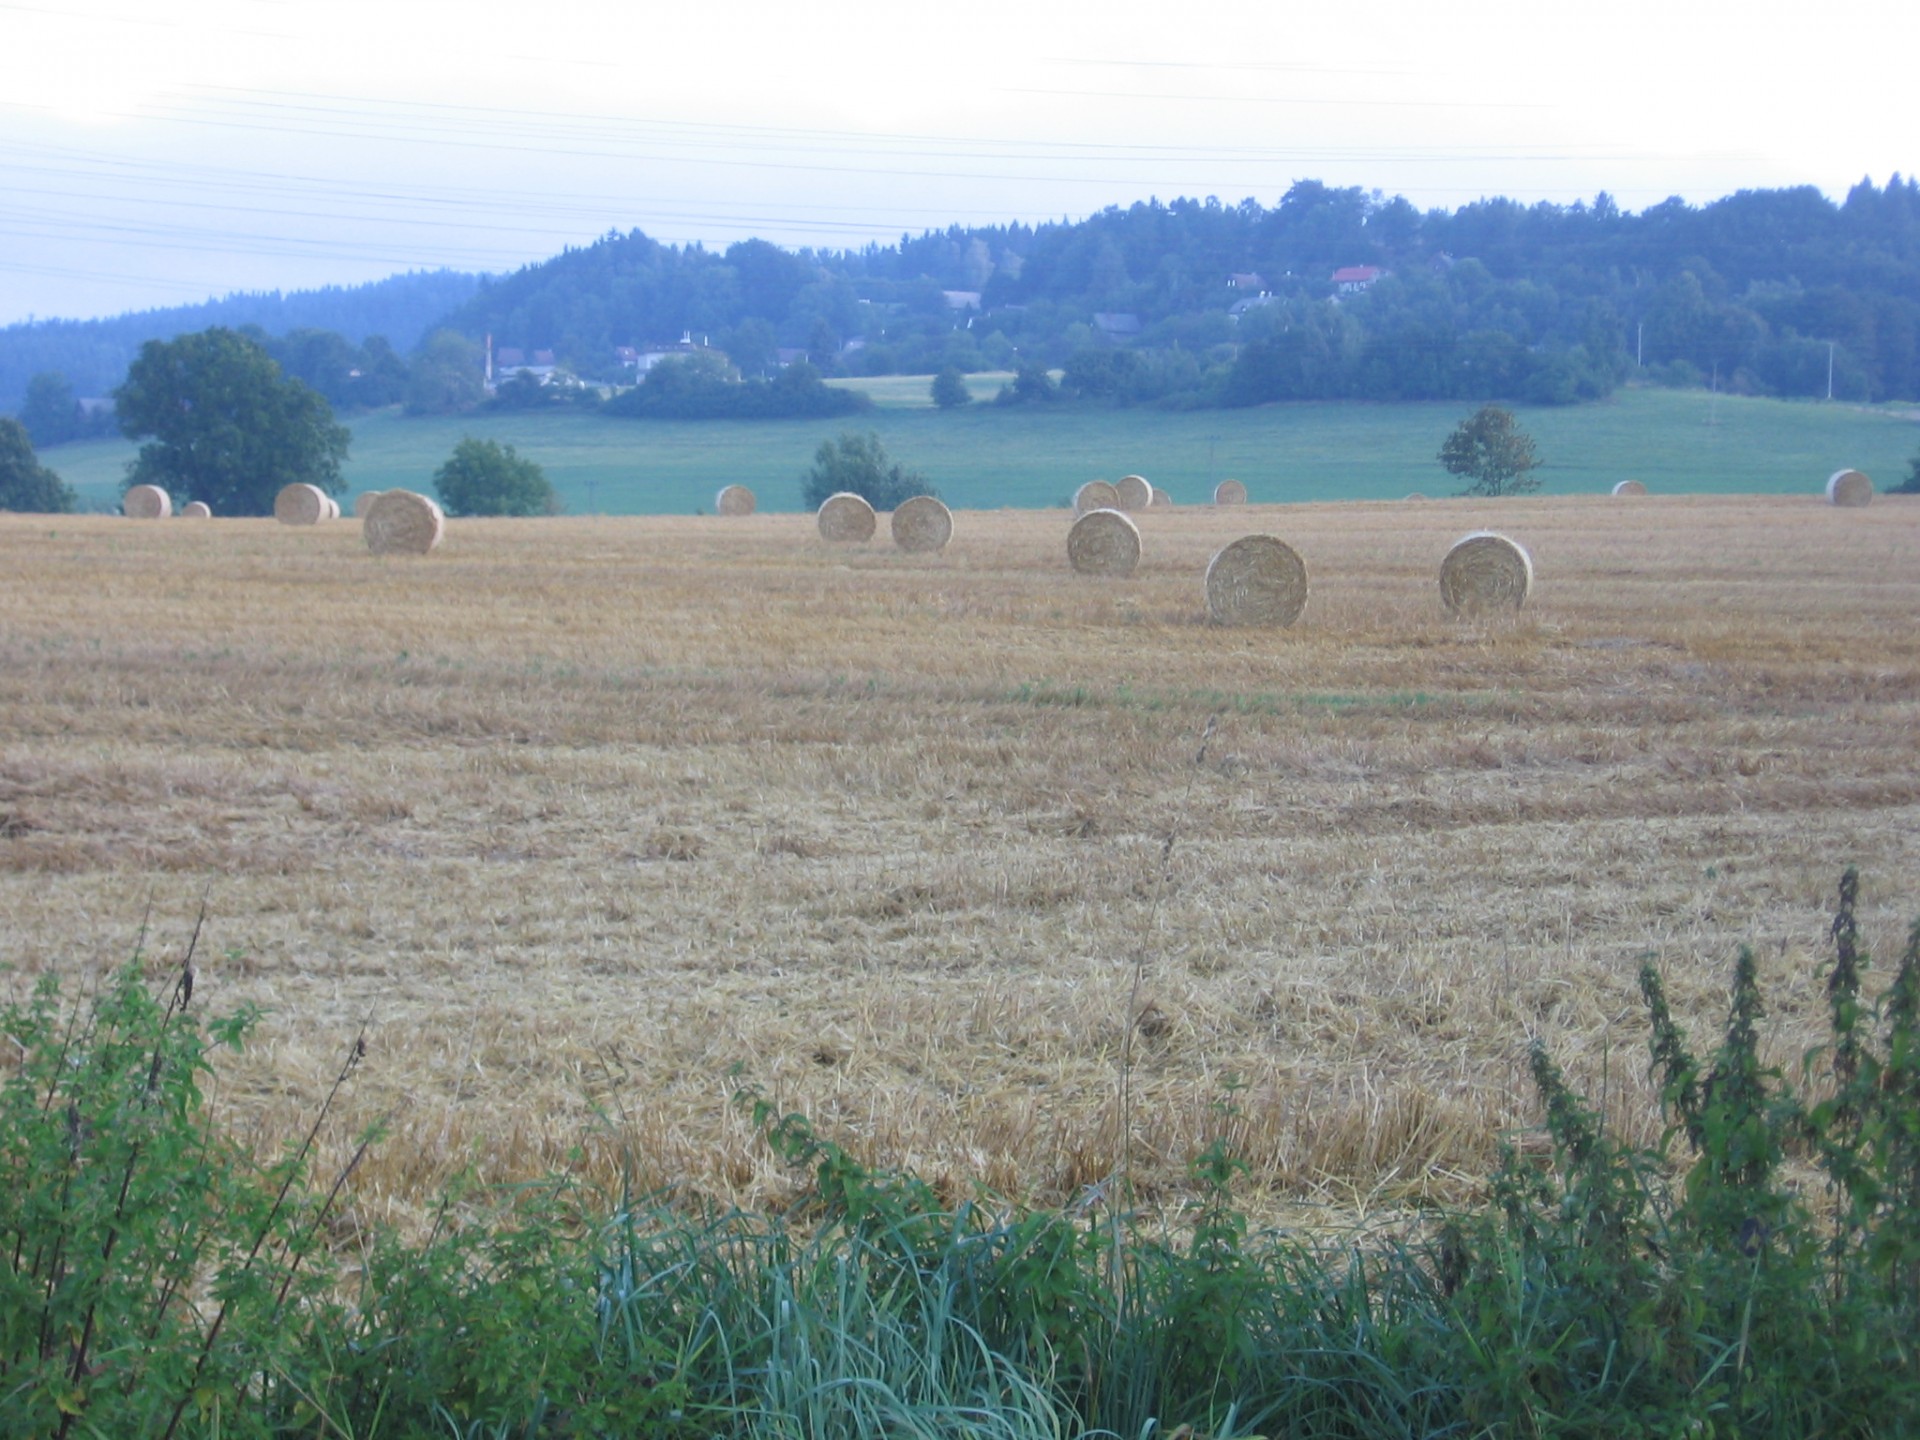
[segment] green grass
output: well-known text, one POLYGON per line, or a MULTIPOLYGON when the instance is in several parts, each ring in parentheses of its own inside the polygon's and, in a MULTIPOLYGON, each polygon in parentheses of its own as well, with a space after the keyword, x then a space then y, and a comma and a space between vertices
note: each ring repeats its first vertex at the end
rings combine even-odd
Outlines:
MULTIPOLYGON (((464 434, 501 440, 541 463, 573 513, 647 514, 709 511, 719 486, 739 482, 755 490, 763 510, 799 510, 802 476, 816 447, 845 428, 872 428, 895 457, 926 473, 951 505, 967 508, 1062 506, 1083 480, 1141 472, 1181 504, 1202 503, 1220 478, 1241 478, 1255 503, 1394 498, 1416 491, 1439 496, 1461 488, 1434 460, 1443 437, 1471 407, 1463 403, 1318 403, 1190 413, 1060 407, 1005 409, 983 404, 943 413, 926 401, 927 376, 857 382, 876 397, 875 411, 846 421, 694 422, 629 421, 586 415, 482 415, 448 419, 411 419, 389 410, 356 417, 347 474, 351 489, 430 488, 431 476, 464 434)), ((1632 389, 1599 404, 1518 411, 1539 445, 1544 493, 1603 493, 1621 478, 1639 478, 1656 493, 1781 493, 1818 491, 1831 471, 1846 465, 1866 471, 1883 490, 1903 477, 1920 441, 1912 410, 1710 396, 1704 392, 1632 389)), ((55 448, 42 457, 90 501, 113 499, 132 447, 122 442, 93 442, 55 448)), ((975 377, 983 394, 998 389, 995 378, 975 377)))

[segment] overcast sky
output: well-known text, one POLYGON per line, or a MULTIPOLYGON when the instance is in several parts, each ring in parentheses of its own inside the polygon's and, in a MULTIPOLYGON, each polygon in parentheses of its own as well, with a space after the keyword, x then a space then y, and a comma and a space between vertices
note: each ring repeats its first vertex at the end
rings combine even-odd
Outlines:
POLYGON ((1306 6, 1247 0, 1088 4, 836 0, 832 3, 474 0, 0 0, 0 321, 102 315, 252 290, 350 284, 417 267, 504 271, 617 228, 718 247, 754 234, 786 245, 848 246, 957 223, 1075 217, 1157 195, 1274 201, 1299 177, 1404 195, 1423 210, 1495 195, 1567 202, 1606 190, 1632 211, 1677 194, 1697 204, 1742 188, 1813 184, 1838 199, 1858 179, 1920 169, 1912 68, 1920 22, 1906 3, 1640 0, 1577 6, 1517 0, 1444 6, 1421 0, 1306 6))

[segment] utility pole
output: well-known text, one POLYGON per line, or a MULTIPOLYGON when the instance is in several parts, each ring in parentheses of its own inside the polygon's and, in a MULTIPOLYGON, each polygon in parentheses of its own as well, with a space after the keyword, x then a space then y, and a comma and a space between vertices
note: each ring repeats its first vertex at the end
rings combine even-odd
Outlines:
POLYGON ((1828 348, 1829 353, 1828 358, 1826 399, 1830 402, 1833 398, 1834 359, 1835 351, 1835 342, 1828 341, 1828 348))
POLYGON ((1636 367, 1644 370, 1644 349, 1643 345, 1644 333, 1644 321, 1638 321, 1636 325, 1636 367))

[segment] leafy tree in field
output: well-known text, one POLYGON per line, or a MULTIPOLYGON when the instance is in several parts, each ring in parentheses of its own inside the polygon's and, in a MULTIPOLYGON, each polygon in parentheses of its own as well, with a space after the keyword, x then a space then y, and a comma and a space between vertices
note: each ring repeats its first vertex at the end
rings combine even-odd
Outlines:
POLYGON ((971 402, 972 396, 961 370, 956 366, 948 366, 939 371, 931 383, 931 398, 938 408, 945 410, 965 405, 971 402))
POLYGON ((36 446, 56 445, 79 437, 83 429, 77 400, 64 374, 56 372, 39 372, 30 378, 19 418, 36 446))
POLYGON ((513 445, 466 437, 457 444, 449 460, 436 471, 433 484, 449 516, 529 516, 558 513, 559 500, 539 463, 518 455, 513 445))
POLYGON ((811 469, 802 478, 804 505, 815 509, 834 493, 851 492, 862 496, 877 510, 888 511, 916 496, 937 494, 922 474, 904 468, 888 456, 876 433, 842 432, 837 440, 824 442, 817 449, 811 469))
POLYGON ((1002 388, 995 400, 997 404, 1045 403, 1058 398, 1058 388, 1045 366, 1037 362, 1029 362, 1019 366, 1010 385, 1002 388))
POLYGON ((77 507, 74 493, 55 472, 39 464, 26 427, 10 417, 0 417, 0 509, 24 512, 69 512, 77 507))
POLYGON ((214 328, 167 342, 147 341, 114 396, 120 428, 129 439, 151 438, 128 468, 127 484, 153 483, 181 498, 201 500, 223 515, 270 514, 277 493, 286 484, 304 481, 334 495, 344 489, 340 468, 349 448, 350 433, 335 421, 326 400, 303 383, 287 378, 263 348, 232 330, 214 328))
POLYGON ((444 329, 435 331, 424 340, 415 356, 405 391, 405 408, 409 414, 449 414, 471 409, 485 399, 485 361, 479 345, 458 332, 444 329))
POLYGON ((1533 441, 1518 425, 1511 411, 1489 404, 1461 422, 1443 443, 1438 458, 1450 474, 1472 481, 1461 494, 1476 496, 1498 496, 1537 491, 1540 482, 1532 473, 1540 464, 1533 441))

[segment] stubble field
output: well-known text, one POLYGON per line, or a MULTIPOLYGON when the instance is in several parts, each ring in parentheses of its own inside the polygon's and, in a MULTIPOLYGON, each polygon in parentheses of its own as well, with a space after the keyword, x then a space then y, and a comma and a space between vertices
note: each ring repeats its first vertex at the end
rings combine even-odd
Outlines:
POLYGON ((458 1171, 501 1180, 565 1166, 761 1205, 788 1186, 732 1097, 752 1084, 864 1157, 1042 1202, 1069 1202, 1116 1171, 1125 1139, 1144 1202, 1177 1199, 1187 1158, 1225 1128, 1248 1159, 1259 1212, 1347 1217, 1473 1193, 1500 1137, 1535 1118, 1521 1062, 1538 1035, 1627 1134, 1656 1134, 1634 974, 1651 955, 1696 1027, 1714 1024, 1736 947, 1755 946, 1771 1001, 1769 1050, 1789 1061, 1820 1034, 1820 960, 1839 871, 1861 866, 1865 942, 1890 960, 1920 906, 1920 502, 1835 511, 1812 498, 1650 497, 1174 509, 1142 516, 1147 558, 1131 581, 1089 581, 1066 570, 1062 512, 964 512, 943 555, 823 546, 806 516, 457 522, 432 558, 370 558, 354 525, 0 517, 0 955, 8 994, 50 969, 81 985, 131 954, 143 927, 156 978, 180 956, 205 898, 195 1005, 265 1009, 257 1041, 211 1081, 220 1115, 267 1144, 303 1129, 364 1022, 370 1046, 327 1141, 337 1156, 376 1118, 389 1135, 356 1176, 356 1214, 417 1218, 458 1171), (1231 630, 1205 624, 1199 577, 1218 546, 1252 530, 1283 535, 1312 568, 1312 600, 1291 632, 1231 630), (1452 540, 1489 523, 1531 548, 1540 584, 1522 619, 1469 625, 1441 614, 1434 574, 1452 540))

